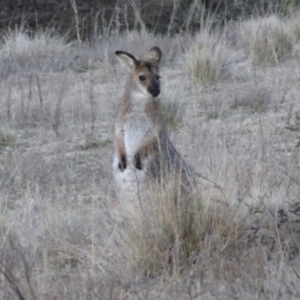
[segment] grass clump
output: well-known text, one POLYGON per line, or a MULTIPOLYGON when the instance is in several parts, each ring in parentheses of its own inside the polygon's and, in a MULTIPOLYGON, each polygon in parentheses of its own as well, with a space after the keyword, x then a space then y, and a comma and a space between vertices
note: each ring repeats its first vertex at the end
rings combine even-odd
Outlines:
POLYGON ((11 147, 16 145, 17 138, 14 135, 3 132, 0 128, 0 148, 7 147, 11 147))
POLYGON ((245 242, 243 237, 246 237, 246 223, 238 218, 237 210, 213 201, 207 201, 198 195, 187 200, 185 196, 181 195, 174 186, 171 185, 157 193, 151 194, 151 201, 144 202, 142 211, 138 209, 127 219, 126 226, 121 228, 120 236, 126 239, 125 244, 130 244, 130 251, 126 253, 131 255, 126 257, 131 261, 135 272, 140 272, 140 275, 149 278, 164 275, 179 275, 182 271, 186 270, 198 261, 200 253, 206 253, 207 250, 212 256, 222 251, 222 255, 228 255, 228 260, 232 253, 232 249, 239 248, 241 244, 245 242), (210 238, 209 246, 204 242, 210 238))
POLYGON ((181 103, 177 101, 165 101, 161 103, 161 112, 169 130, 171 131, 175 131, 179 129, 183 124, 183 117, 182 119, 183 112, 183 108, 181 103))
POLYGON ((273 15, 267 18, 257 19, 252 19, 244 22, 241 26, 241 37, 242 43, 246 51, 252 56, 252 60, 254 64, 277 64, 291 57, 294 50, 294 38, 285 22, 281 21, 277 16, 273 15))
POLYGON ((2 73, 5 71, 9 73, 11 72, 15 73, 21 71, 34 69, 43 71, 48 69, 57 71, 65 68, 70 61, 71 43, 67 43, 65 39, 50 32, 38 32, 34 34, 31 34, 21 29, 14 30, 10 30, 2 37, 2 45, 0 49, 0 62, 2 73))
POLYGON ((180 88, 169 82, 164 82, 164 89, 161 103, 160 104, 161 112, 168 129, 170 132, 179 130, 183 125, 183 119, 185 112, 185 104, 184 100, 185 98, 185 94, 184 89, 180 88))
POLYGON ((191 74, 195 81, 200 81, 204 84, 212 84, 229 75, 230 73, 230 60, 226 46, 224 38, 216 34, 212 33, 205 29, 196 34, 195 41, 191 47, 187 52, 187 64, 189 68, 191 74))
POLYGON ((256 86, 258 87, 251 88, 240 92, 234 96, 234 101, 231 106, 231 109, 238 109, 240 108, 250 112, 251 113, 262 113, 267 111, 270 105, 271 101, 271 93, 270 89, 265 86, 256 86))

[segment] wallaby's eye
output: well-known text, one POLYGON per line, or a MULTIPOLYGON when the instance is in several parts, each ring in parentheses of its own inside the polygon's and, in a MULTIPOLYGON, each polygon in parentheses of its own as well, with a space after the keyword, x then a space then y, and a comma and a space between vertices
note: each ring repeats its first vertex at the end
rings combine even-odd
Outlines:
POLYGON ((140 76, 139 77, 140 81, 144 81, 146 78, 146 77, 142 75, 140 76))

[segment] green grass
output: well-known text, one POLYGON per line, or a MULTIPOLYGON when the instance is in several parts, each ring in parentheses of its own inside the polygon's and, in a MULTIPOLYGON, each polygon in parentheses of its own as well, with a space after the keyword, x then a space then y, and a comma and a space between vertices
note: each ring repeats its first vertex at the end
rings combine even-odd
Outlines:
POLYGON ((107 139, 105 140, 89 140, 87 141, 83 144, 76 147, 79 150, 86 151, 90 149, 99 148, 103 148, 110 144, 111 142, 111 140, 107 139))
POLYGON ((163 117, 166 123, 169 130, 172 131, 176 131, 180 129, 183 125, 183 121, 182 117, 183 113, 183 107, 179 102, 173 101, 165 101, 161 103, 161 109, 163 117))
POLYGON ((14 135, 5 133, 0 129, 0 148, 8 147, 12 147, 16 145, 17 143, 17 139, 14 135))
POLYGON ((207 118, 206 116, 207 121, 212 120, 217 120, 219 117, 219 113, 217 112, 210 112, 207 116, 207 118))

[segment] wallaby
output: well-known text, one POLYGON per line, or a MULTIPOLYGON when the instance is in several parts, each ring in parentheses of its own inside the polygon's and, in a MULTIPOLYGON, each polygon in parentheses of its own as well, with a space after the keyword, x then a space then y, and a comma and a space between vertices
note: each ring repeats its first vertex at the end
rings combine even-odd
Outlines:
POLYGON ((168 136, 166 126, 160 110, 160 86, 159 65, 162 53, 159 47, 152 47, 143 60, 139 60, 129 53, 122 51, 116 51, 115 53, 122 64, 129 70, 130 74, 128 81, 115 124, 114 140, 113 176, 110 188, 109 197, 111 201, 120 202, 125 199, 136 196, 140 196, 143 191, 148 188, 149 180, 155 179, 163 183, 163 179, 170 175, 174 175, 179 179, 179 183, 185 191, 190 189, 193 184, 193 180, 189 169, 182 158, 171 143, 168 136))

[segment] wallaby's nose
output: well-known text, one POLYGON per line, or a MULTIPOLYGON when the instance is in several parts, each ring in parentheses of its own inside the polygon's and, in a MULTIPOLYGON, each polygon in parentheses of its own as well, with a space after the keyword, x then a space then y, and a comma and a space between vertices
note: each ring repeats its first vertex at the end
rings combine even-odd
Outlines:
POLYGON ((160 93, 160 89, 159 86, 152 86, 154 87, 150 87, 149 91, 153 97, 157 97, 160 93))
POLYGON ((158 82, 155 80, 154 80, 149 88, 149 90, 150 94, 154 97, 157 97, 160 93, 160 87, 159 82, 158 82))

